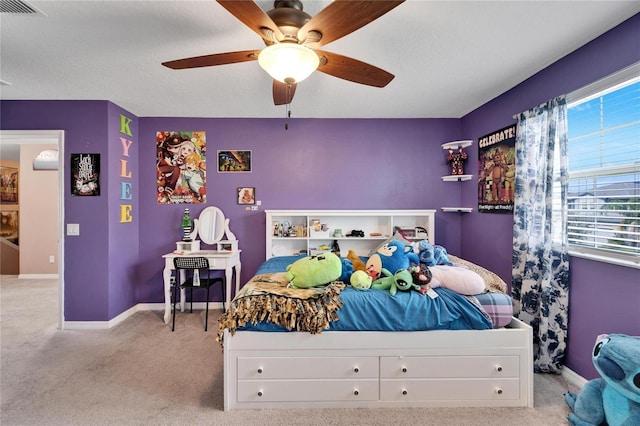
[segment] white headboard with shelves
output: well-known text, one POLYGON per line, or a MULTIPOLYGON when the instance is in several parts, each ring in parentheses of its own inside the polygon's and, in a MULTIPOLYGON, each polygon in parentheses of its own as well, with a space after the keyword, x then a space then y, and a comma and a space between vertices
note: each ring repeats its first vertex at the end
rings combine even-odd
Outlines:
POLYGON ((396 228, 402 228, 409 237, 413 233, 413 239, 417 240, 428 239, 433 245, 435 241, 435 210, 266 210, 266 259, 277 256, 314 252, 314 250, 322 251, 326 247, 330 247, 334 239, 339 244, 342 256, 346 256, 349 249, 354 250, 359 256, 365 256, 382 242, 392 236, 396 228), (361 231, 365 236, 351 236, 355 231, 361 231))

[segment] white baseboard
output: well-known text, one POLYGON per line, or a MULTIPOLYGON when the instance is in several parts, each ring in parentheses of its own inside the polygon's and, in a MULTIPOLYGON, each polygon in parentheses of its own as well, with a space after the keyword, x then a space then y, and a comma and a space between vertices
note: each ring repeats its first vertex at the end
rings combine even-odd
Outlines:
POLYGON ((581 388, 588 380, 574 372, 574 371, 566 367, 562 367, 561 375, 568 383, 577 387, 577 388, 581 388))
MULTIPOLYGON (((123 322, 137 312, 142 311, 164 311, 165 307, 165 303, 141 303, 134 306, 110 320, 108 321, 64 321, 62 329, 77 330, 90 330, 109 329, 123 322)), ((194 302, 193 307, 196 310, 204 310, 206 306, 205 302, 194 302)), ((222 309, 222 302, 209 302, 209 309, 222 309)), ((185 305, 185 311, 190 308, 190 304, 188 301, 185 305)))
POLYGON ((58 279, 58 274, 19 274, 18 277, 20 279, 58 279))

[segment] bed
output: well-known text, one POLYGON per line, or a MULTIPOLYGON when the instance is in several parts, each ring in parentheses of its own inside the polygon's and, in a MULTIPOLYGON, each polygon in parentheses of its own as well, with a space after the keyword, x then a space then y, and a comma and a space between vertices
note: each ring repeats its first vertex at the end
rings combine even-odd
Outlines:
MULTIPOLYGON (((224 409, 363 407, 444 407, 470 406, 496 407, 533 407, 533 363, 531 327, 511 316, 509 297, 488 287, 487 291, 471 297, 460 295, 445 288, 434 289, 438 296, 433 299, 417 292, 399 292, 393 298, 383 290, 360 291, 337 281, 316 290, 318 295, 291 299, 285 291, 262 290, 256 281, 278 286, 282 278, 279 272, 296 258, 291 256, 269 258, 239 293, 221 319, 219 335, 224 351, 224 409), (425 320, 434 310, 438 311, 437 320, 425 320), (395 306, 387 313, 378 303, 395 306), (361 310, 374 321, 362 321, 361 310), (302 315, 305 310, 313 311, 310 316, 302 315)), ((452 260, 487 274, 492 273, 467 261, 451 256, 452 260)))

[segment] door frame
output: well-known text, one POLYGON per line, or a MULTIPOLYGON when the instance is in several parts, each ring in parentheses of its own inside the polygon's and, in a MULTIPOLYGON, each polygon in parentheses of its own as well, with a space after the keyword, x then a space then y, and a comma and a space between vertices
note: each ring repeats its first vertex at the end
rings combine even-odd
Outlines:
POLYGON ((58 285, 59 289, 58 324, 58 329, 64 329, 65 318, 64 311, 64 290, 65 286, 64 279, 64 204, 64 130, 0 130, 0 143, 5 144, 57 144, 58 148, 58 180, 59 192, 58 215, 58 285))

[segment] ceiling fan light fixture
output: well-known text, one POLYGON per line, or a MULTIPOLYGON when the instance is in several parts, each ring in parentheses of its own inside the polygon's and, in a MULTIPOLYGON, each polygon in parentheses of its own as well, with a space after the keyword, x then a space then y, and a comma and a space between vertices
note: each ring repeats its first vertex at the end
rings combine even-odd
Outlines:
POLYGON ((258 56, 259 65, 273 78, 281 82, 286 83, 292 79, 296 84, 305 79, 315 71, 319 65, 320 60, 316 52, 309 48, 296 43, 282 43, 271 45, 263 49, 258 56))

